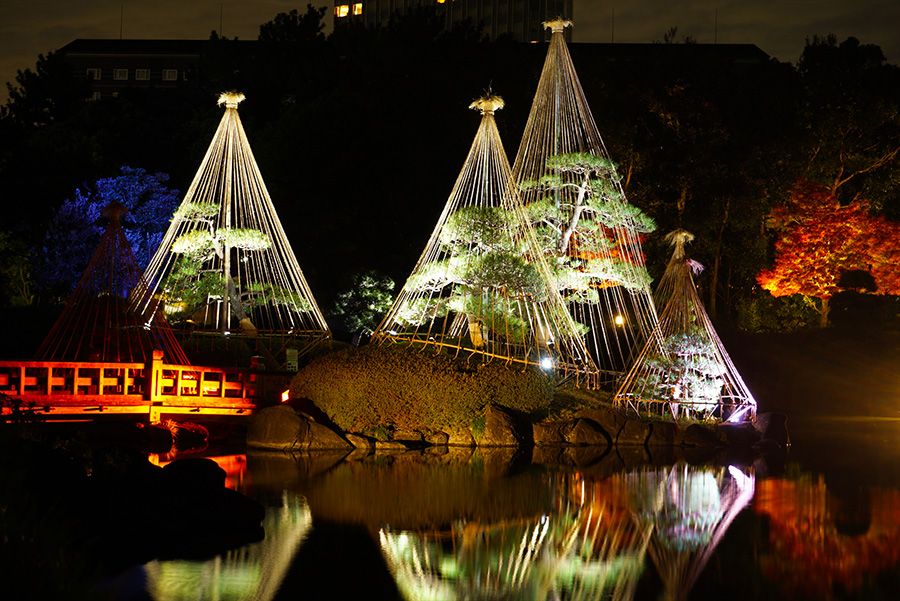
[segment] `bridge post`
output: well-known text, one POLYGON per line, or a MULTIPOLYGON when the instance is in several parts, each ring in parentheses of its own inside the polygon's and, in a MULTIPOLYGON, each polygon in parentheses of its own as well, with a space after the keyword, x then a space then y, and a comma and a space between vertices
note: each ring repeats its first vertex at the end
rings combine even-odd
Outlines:
POLYGON ((160 422, 161 408, 162 402, 159 398, 159 380, 161 376, 163 355, 163 351, 159 350, 152 350, 152 357, 147 363, 145 367, 145 375, 144 398, 149 402, 149 419, 151 424, 155 424, 160 422))

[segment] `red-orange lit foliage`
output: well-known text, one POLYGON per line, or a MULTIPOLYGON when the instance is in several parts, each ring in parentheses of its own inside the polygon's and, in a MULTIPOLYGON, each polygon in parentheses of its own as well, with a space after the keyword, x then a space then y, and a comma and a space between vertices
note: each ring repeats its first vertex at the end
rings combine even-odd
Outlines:
POLYGON ((900 563, 900 492, 894 490, 874 489, 870 491, 868 530, 861 534, 843 534, 836 525, 836 515, 840 512, 841 502, 828 494, 824 480, 805 477, 798 480, 768 479, 758 483, 753 505, 755 513, 769 516, 769 551, 760 557, 760 566, 767 579, 780 585, 786 599, 801 598, 832 599, 835 588, 851 593, 860 590, 866 582, 886 570, 894 570, 900 563))
POLYGON ((869 201, 857 199, 843 207, 828 187, 806 181, 800 181, 794 187, 787 202, 770 211, 768 226, 780 234, 775 244, 775 260, 773 266, 760 272, 757 276, 758 283, 775 297, 798 294, 818 300, 822 327, 828 324, 829 301, 834 294, 844 289, 839 283, 844 272, 857 270, 869 273, 875 281, 876 289, 865 291, 877 294, 900 294, 900 270, 895 269, 900 257, 900 224, 870 213, 869 201))

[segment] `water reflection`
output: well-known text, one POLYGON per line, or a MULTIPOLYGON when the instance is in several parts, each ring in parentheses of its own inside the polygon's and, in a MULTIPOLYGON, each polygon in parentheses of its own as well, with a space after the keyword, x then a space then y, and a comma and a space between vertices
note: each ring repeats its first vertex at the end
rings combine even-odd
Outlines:
POLYGON ((841 597, 833 591, 859 591, 857 598, 897 598, 880 593, 885 585, 872 582, 900 565, 900 489, 839 488, 835 483, 791 469, 791 478, 757 478, 757 469, 732 465, 691 465, 681 460, 670 465, 627 465, 614 453, 590 461, 538 463, 546 454, 447 448, 439 451, 362 454, 254 455, 224 459, 243 491, 267 503, 266 540, 206 562, 159 561, 145 565, 146 591, 155 600, 216 599, 348 598, 348 585, 365 598, 443 599, 614 600, 702 597, 812 599, 841 597), (735 570, 754 586, 735 589, 735 570))
POLYGON ((284 492, 280 507, 268 507, 263 524, 266 534, 264 540, 226 553, 207 561, 153 561, 144 566, 147 593, 156 601, 236 601, 251 600, 266 601, 273 599, 282 582, 295 554, 311 527, 312 519, 308 506, 301 495, 284 492))
POLYGON ((900 564, 900 490, 879 488, 851 490, 849 495, 838 496, 828 490, 824 477, 805 474, 793 479, 771 479, 761 482, 754 503, 754 511, 770 519, 768 552, 760 558, 761 571, 771 581, 778 582, 786 598, 833 599, 835 591, 856 594, 861 598, 872 598, 871 594, 860 594, 881 573, 900 564))
POLYGON ((408 600, 439 599, 519 598, 524 599, 627 599, 632 597, 637 580, 643 569, 644 557, 652 527, 637 523, 627 505, 628 495, 620 481, 591 482, 576 474, 556 474, 548 483, 555 493, 556 505, 550 512, 525 519, 490 522, 460 520, 444 531, 416 532, 381 529, 379 535, 382 548, 401 591, 408 600))
POLYGON ((526 520, 487 522, 460 520, 444 531, 396 531, 387 526, 378 532, 382 548, 402 593, 408 600, 512 597, 519 599, 632 599, 648 552, 662 579, 665 598, 684 599, 734 518, 753 498, 754 476, 735 467, 698 467, 680 464, 671 467, 622 473, 600 480, 585 479, 580 473, 556 475, 549 480, 558 504, 553 511, 526 520))
POLYGON ((700 467, 678 464, 669 468, 640 471, 619 476, 627 481, 632 494, 632 505, 640 523, 652 528, 653 534, 649 554, 664 584, 664 596, 668 599, 685 599, 700 574, 736 516, 753 499, 755 479, 753 471, 745 472, 733 466, 723 467, 700 467))

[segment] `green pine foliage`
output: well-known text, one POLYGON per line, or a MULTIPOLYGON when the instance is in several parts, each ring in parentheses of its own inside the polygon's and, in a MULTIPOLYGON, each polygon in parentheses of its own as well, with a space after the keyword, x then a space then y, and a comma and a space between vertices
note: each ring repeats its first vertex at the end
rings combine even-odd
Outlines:
POLYGON ((653 232, 656 227, 655 222, 639 208, 626 202, 622 193, 614 163, 608 159, 588 153, 568 153, 549 157, 546 167, 555 170, 554 174, 543 176, 540 180, 523 182, 522 190, 538 191, 541 196, 526 207, 527 215, 534 227, 540 247, 553 264, 559 289, 564 296, 582 302, 599 302, 599 295, 590 293, 588 288, 598 280, 635 290, 646 289, 651 280, 645 268, 620 259, 615 251, 614 228, 626 227, 640 234, 653 232), (578 245, 576 251, 572 252, 573 241, 578 245))
POLYGON ((661 351, 649 356, 646 361, 647 370, 636 382, 635 391, 639 398, 659 400, 681 404, 682 409, 692 411, 695 417, 707 417, 717 405, 724 383, 725 368, 720 362, 712 341, 698 330, 687 333, 681 333, 668 336, 663 342, 661 351))
POLYGON ((420 297, 404 306, 398 314, 398 319, 409 325, 418 325, 446 315, 448 310, 466 314, 471 322, 478 322, 489 327, 504 324, 500 334, 523 340, 528 331, 528 322, 516 300, 543 301, 546 293, 543 280, 536 266, 523 257, 523 249, 511 234, 516 227, 514 214, 502 207, 467 207, 459 209, 448 217, 439 234, 439 242, 447 258, 426 264, 406 281, 409 290, 434 292, 431 297, 420 297))
POLYGON ((393 301, 393 292, 395 284, 391 278, 381 275, 374 271, 368 271, 354 275, 350 288, 338 294, 330 314, 348 332, 353 333, 363 331, 370 332, 374 330, 382 316, 389 310, 393 301))

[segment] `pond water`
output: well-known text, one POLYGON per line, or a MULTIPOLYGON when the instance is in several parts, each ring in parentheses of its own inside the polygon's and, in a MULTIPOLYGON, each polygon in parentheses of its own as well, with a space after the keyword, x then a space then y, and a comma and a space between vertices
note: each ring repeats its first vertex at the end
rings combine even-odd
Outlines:
POLYGON ((479 451, 467 449, 351 455, 324 453, 292 457, 274 454, 221 455, 214 458, 228 471, 228 483, 266 504, 265 539, 207 561, 154 561, 125 573, 112 584, 119 599, 196 600, 339 599, 351 598, 424 600, 491 599, 900 599, 900 420, 807 420, 792 424, 793 445, 788 453, 762 458, 681 456, 660 452, 651 457, 644 449, 610 450, 587 448, 479 451))

